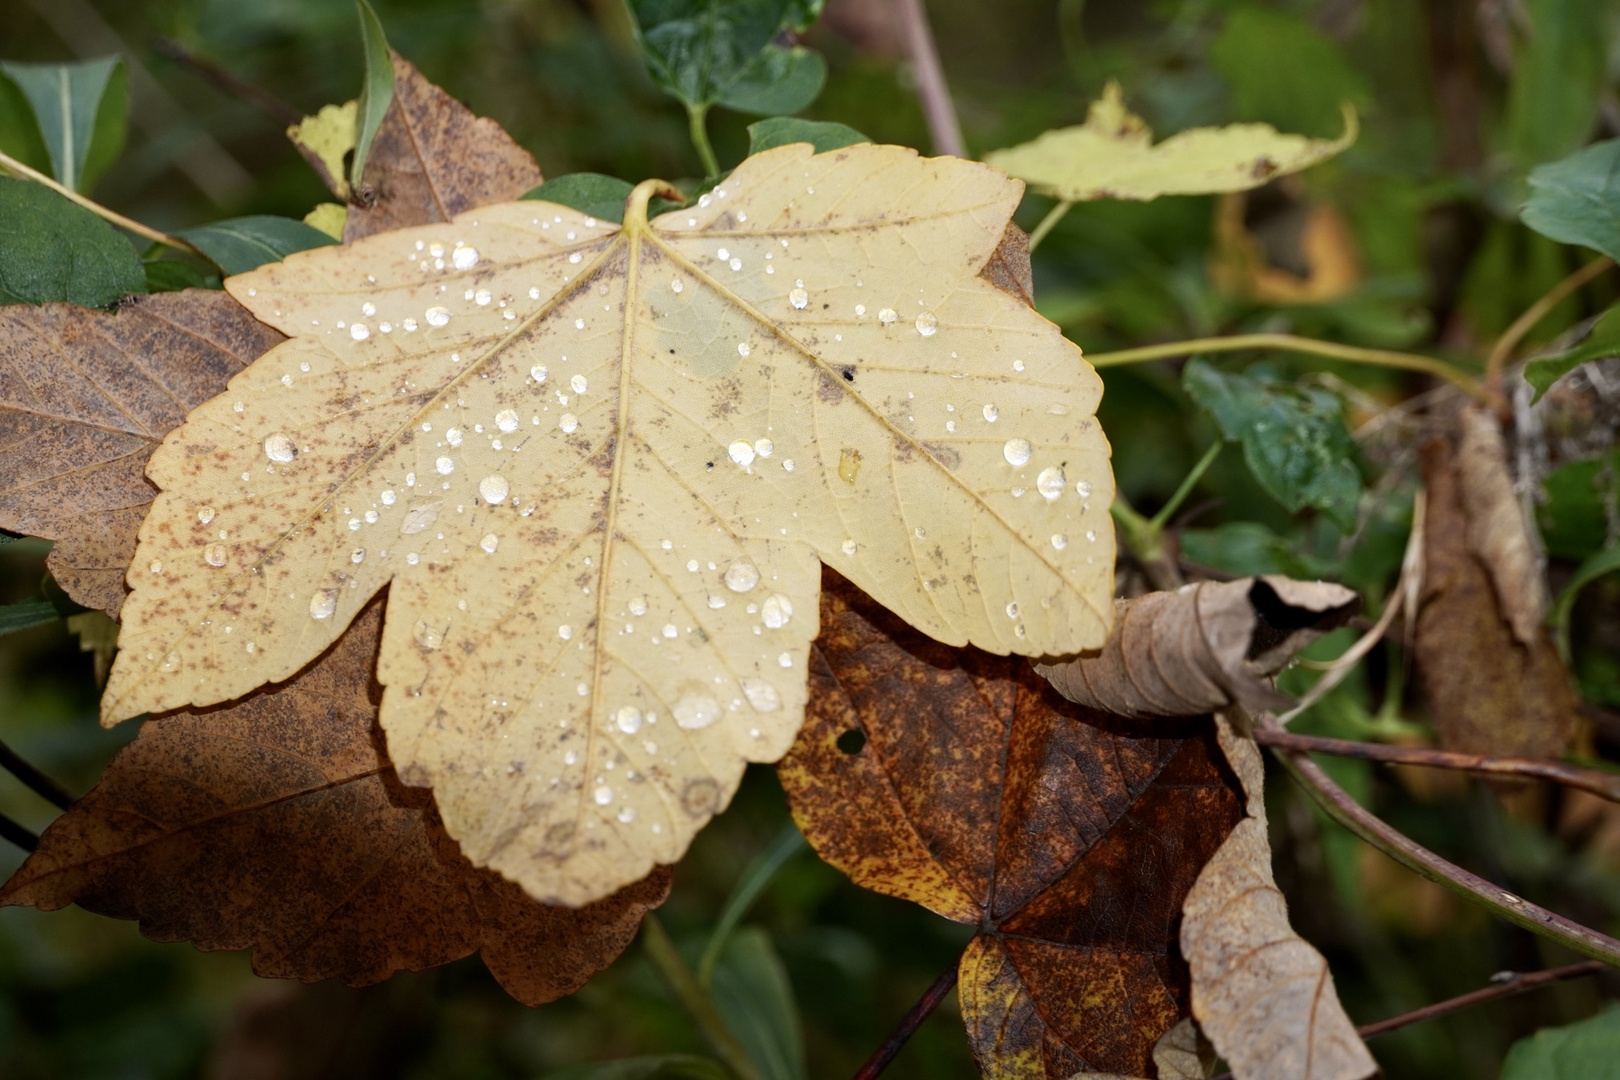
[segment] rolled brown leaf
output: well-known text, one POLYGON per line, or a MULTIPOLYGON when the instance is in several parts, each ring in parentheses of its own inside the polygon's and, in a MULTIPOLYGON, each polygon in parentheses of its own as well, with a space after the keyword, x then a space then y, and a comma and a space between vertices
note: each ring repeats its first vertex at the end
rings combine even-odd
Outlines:
POLYGON ((1226 582, 1206 582, 1117 602, 1115 628, 1101 651, 1064 662, 1036 666, 1061 694, 1083 705, 1128 717, 1167 717, 1201 715, 1238 703, 1250 710, 1285 708, 1293 702, 1269 681, 1301 649, 1320 636, 1347 623, 1361 607, 1357 593, 1336 583, 1299 581, 1279 576, 1262 576, 1226 582))
POLYGON ((1457 464, 1459 492, 1467 518, 1466 534, 1467 546, 1487 569, 1504 618, 1520 644, 1533 649, 1543 635, 1542 626, 1546 605, 1540 561, 1516 493, 1507 461, 1507 449, 1498 420, 1483 408, 1469 408, 1460 413, 1457 464))

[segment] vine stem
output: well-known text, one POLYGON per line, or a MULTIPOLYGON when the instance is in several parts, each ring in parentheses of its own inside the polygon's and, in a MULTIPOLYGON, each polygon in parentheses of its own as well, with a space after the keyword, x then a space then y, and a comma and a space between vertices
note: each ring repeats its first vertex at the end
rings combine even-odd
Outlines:
POLYGON ((114 225, 154 242, 207 259, 200 250, 185 241, 161 232, 124 216, 103 206, 0 151, 0 168, 45 186, 114 225))
POLYGON ((937 978, 901 1020, 894 1030, 854 1076, 853 1080, 874 1080, 884 1072, 914 1033, 957 984, 961 958, 959 954, 937 978))
POLYGON ((643 918, 642 939, 646 953, 720 1059, 739 1080, 765 1080, 758 1067, 748 1055, 679 951, 656 915, 650 912, 643 918))
POLYGON ((1488 356, 1484 374, 1484 387, 1493 398, 1500 400, 1502 391, 1501 385, 1504 368, 1516 348, 1530 331, 1559 304, 1591 280, 1615 265, 1613 259, 1603 256, 1589 262, 1560 281, 1521 314, 1499 337, 1488 356))
MULTIPOLYGON (((1553 913, 1489 882, 1434 854, 1365 809, 1343 790, 1304 751, 1274 745, 1270 748, 1284 767, 1327 815, 1364 841, 1416 873, 1488 909, 1500 917, 1548 939, 1557 941, 1583 955, 1620 968, 1620 941, 1553 913)), ((1273 715, 1261 712, 1255 719, 1256 736, 1262 731, 1283 732, 1273 715)))
POLYGON ((917 91, 926 119, 935 152, 940 155, 966 157, 965 141, 945 77, 923 0, 896 0, 896 6, 917 80, 917 91))
POLYGON ((1485 401, 1487 396, 1481 382, 1448 362, 1423 355, 1345 345, 1282 333, 1249 334, 1193 339, 1089 355, 1085 357, 1095 369, 1195 353, 1216 353, 1255 349, 1273 349, 1316 355, 1352 363, 1421 372, 1447 380, 1476 400, 1485 401))
POLYGON ((1029 240, 1029 251, 1033 252, 1044 239, 1069 211, 1075 203, 1069 200, 1059 200, 1042 219, 1031 233, 1029 240))

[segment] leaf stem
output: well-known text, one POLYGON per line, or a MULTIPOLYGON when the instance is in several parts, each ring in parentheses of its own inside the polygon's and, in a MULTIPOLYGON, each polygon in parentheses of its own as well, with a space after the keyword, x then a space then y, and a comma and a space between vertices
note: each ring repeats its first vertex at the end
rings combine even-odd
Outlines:
POLYGON ((647 955, 717 1055, 739 1080, 765 1080, 762 1073, 741 1045, 655 915, 650 912, 643 919, 642 939, 647 955))
POLYGON ((909 1039, 956 985, 959 977, 960 953, 940 975, 906 1014, 884 1042, 863 1065, 852 1080, 873 1080, 882 1074, 900 1052, 909 1039))
POLYGON ((1503 370, 1514 351, 1528 333, 1552 310, 1589 281, 1614 266, 1614 261, 1605 255, 1587 263, 1560 281, 1521 314, 1496 341, 1487 359, 1484 375, 1484 386, 1492 397, 1500 400, 1503 370))
POLYGON ((725 905, 696 968, 696 978, 703 987, 710 988, 714 969, 727 941, 737 925, 773 880, 780 869, 805 846, 806 842, 797 828, 790 820, 762 852, 749 863, 725 905))
MULTIPOLYGON (((1364 841, 1414 872, 1484 907, 1504 919, 1606 964, 1620 968, 1620 941, 1553 913, 1489 882, 1434 854, 1369 812, 1337 785, 1305 752, 1272 745, 1272 753, 1327 815, 1364 841)), ((1255 718, 1255 730, 1281 731, 1275 717, 1264 712, 1255 718)))
POLYGON ((115 212, 101 205, 0 151, 0 169, 43 185, 116 226, 149 240, 206 259, 200 250, 183 240, 158 231, 115 212))
POLYGON ((1156 589, 1170 591, 1180 587, 1184 582, 1179 566, 1165 548, 1162 529, 1157 528, 1132 507, 1123 495, 1117 493, 1110 507, 1120 541, 1140 567, 1151 585, 1156 589))
POLYGON ((0 838, 13 844, 29 852, 37 850, 39 843, 39 837, 31 831, 4 815, 0 813, 0 838))
POLYGON ((711 179, 719 176, 720 168, 706 129, 706 118, 709 106, 705 105, 697 106, 688 104, 687 107, 690 138, 699 156, 704 169, 706 178, 711 179))
POLYGON ((1085 357, 1095 369, 1196 353, 1214 353, 1256 349, 1273 349, 1316 355, 1351 363, 1421 372, 1447 380, 1476 400, 1486 401, 1486 393, 1478 380, 1450 363, 1431 357, 1416 354, 1351 346, 1281 333, 1257 333, 1194 339, 1095 354, 1085 357))
POLYGON ((16 779, 46 800, 64 811, 70 809, 74 800, 61 786, 40 771, 4 743, 0 741, 0 767, 11 773, 16 779))
POLYGON ((1223 440, 1217 439, 1184 479, 1178 488, 1164 505, 1147 524, 1156 531, 1162 532, 1172 515, 1176 512, 1217 457, 1224 444, 1223 440))
POLYGON ((897 0, 895 5, 917 81, 917 92, 930 132, 933 148, 936 154, 960 157, 967 157, 963 134, 945 77, 923 0, 897 0))
POLYGON ((1068 200, 1060 200, 1046 214, 1031 233, 1029 239, 1029 251, 1033 252, 1050 232, 1057 225, 1073 206, 1075 202, 1068 200))

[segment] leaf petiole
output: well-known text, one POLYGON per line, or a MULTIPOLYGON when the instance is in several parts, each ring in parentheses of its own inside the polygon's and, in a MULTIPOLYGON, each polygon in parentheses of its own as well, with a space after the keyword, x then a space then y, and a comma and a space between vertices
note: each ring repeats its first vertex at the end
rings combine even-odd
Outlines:
POLYGON ((709 106, 687 104, 690 137, 705 170, 706 178, 711 179, 719 176, 720 168, 706 129, 706 117, 709 106))
POLYGON ((1074 201, 1062 200, 1055 204, 1052 208, 1042 219, 1031 233, 1029 239, 1029 250, 1031 254, 1074 205, 1074 201))
POLYGON ((679 951, 656 915, 649 911, 643 920, 641 937, 648 958, 663 977, 679 1002, 696 1024, 717 1055, 739 1080, 764 1080, 759 1068, 748 1055, 679 951))
POLYGON ((1162 532, 1173 514, 1178 510, 1219 454, 1224 444, 1224 440, 1218 439, 1188 474, 1170 498, 1148 523, 1149 527, 1158 532, 1162 532))

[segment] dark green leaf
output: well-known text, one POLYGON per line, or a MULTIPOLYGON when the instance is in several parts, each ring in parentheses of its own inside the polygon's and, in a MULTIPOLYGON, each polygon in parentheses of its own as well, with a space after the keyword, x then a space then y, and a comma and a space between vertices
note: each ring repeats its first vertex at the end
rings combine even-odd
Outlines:
POLYGON ((713 975, 712 998, 727 1024, 767 1080, 804 1080, 806 1070, 800 1017, 786 970, 765 930, 750 926, 735 931, 728 939, 713 975))
POLYGON ((731 934, 786 863, 805 846, 805 840, 795 824, 789 821, 768 846, 748 864, 728 898, 696 968, 699 981, 707 986, 711 982, 713 971, 731 934))
POLYGON ((279 261, 294 252, 338 243, 333 237, 300 221, 267 215, 254 215, 221 221, 181 231, 177 235, 199 249, 228 276, 245 272, 267 263, 279 261))
POLYGON ((1553 631, 1561 653, 1567 662, 1569 658, 1568 636, 1569 624, 1576 598, 1583 588, 1607 574, 1620 570, 1620 543, 1596 553, 1579 566, 1574 575, 1561 591, 1549 612, 1547 620, 1553 631))
POLYGON ((357 117, 355 146, 351 157, 350 186, 358 190, 372 143, 393 100, 395 76, 390 50, 382 25, 367 0, 355 0, 360 24, 364 58, 364 76, 357 117))
POLYGON ((1588 138, 1598 114, 1604 82, 1611 10, 1604 4, 1581 0, 1524 0, 1523 18, 1530 31, 1522 35, 1522 47, 1515 58, 1505 121, 1506 149, 1523 166, 1559 158, 1581 146, 1588 138))
POLYGON ((1613 489, 1620 472, 1620 451, 1601 457, 1573 462, 1559 468, 1547 476, 1544 485, 1545 500, 1538 506, 1538 524, 1548 552, 1553 557, 1575 562, 1582 562, 1607 544, 1606 501, 1615 497, 1613 489))
POLYGON ((69 189, 87 190, 96 175, 114 160, 122 148, 127 118, 127 77, 121 57, 108 57, 69 64, 38 64, 0 61, 0 71, 10 78, 30 103, 49 156, 52 176, 69 189))
POLYGON ((1620 307, 1610 309, 1597 319, 1587 337, 1574 346, 1556 355, 1536 358, 1526 363, 1523 370, 1524 378, 1536 391, 1533 401, 1538 401, 1553 384, 1579 366, 1590 361, 1620 355, 1620 307))
POLYGON ((1546 1028, 1514 1044, 1503 1063, 1499 1080, 1620 1080, 1620 1003, 1611 1003, 1607 1008, 1587 1020, 1557 1028, 1546 1028))
POLYGON ((49 174, 52 170, 51 160, 31 104, 21 88, 7 76, 0 72, 0 150, 26 165, 42 173, 49 174))
POLYGON ((1184 384, 1191 397, 1211 414, 1227 439, 1241 441, 1249 469, 1266 490, 1292 512, 1308 506, 1318 509, 1346 532, 1354 527, 1361 488, 1360 474, 1354 462, 1354 443, 1345 427, 1341 402, 1333 395, 1319 388, 1293 389, 1246 375, 1227 375, 1200 359, 1193 359, 1184 372, 1184 384))
POLYGON ((776 116, 750 124, 747 129, 750 137, 749 155, 753 155, 778 146, 801 142, 810 143, 818 154, 854 144, 872 142, 870 138, 853 128, 840 123, 807 120, 790 117, 776 116))
POLYGON ((762 52, 719 93, 717 103, 740 112, 768 115, 796 113, 812 104, 825 86, 827 71, 826 63, 819 53, 802 47, 788 49, 772 46, 762 52))
POLYGON ((1321 569, 1300 552, 1300 542, 1279 536, 1263 525, 1255 522, 1231 522, 1212 529, 1184 529, 1179 534, 1181 554, 1188 561, 1199 566, 1226 572, 1236 576, 1279 574, 1299 578, 1314 578, 1322 576, 1321 569))
POLYGON ((1531 195, 1520 216, 1527 226, 1555 240, 1592 248, 1612 258, 1620 258, 1620 139, 1597 143, 1560 160, 1534 169, 1529 176, 1531 195))
POLYGON ((220 289, 223 285, 219 274, 206 273, 191 262, 175 258, 161 258, 147 261, 144 265, 148 292, 155 293, 184 290, 190 288, 220 289))
POLYGON ((0 606, 0 635, 8 634, 63 619, 70 615, 82 613, 86 609, 64 598, 58 601, 47 599, 36 599, 0 606))
MULTIPOLYGON (((602 220, 621 222, 625 203, 634 186, 618 178, 596 173, 584 172, 560 176, 545 182, 523 195, 522 199, 547 201, 569 207, 602 220)), ((654 204, 662 203, 664 209, 675 205, 665 200, 655 199, 654 204)), ((662 211, 654 205, 649 207, 649 217, 662 211)))
POLYGON ((691 108, 701 109, 717 102, 747 112, 795 112, 813 101, 825 79, 825 64, 818 56, 800 48, 785 48, 774 43, 783 30, 805 28, 819 13, 821 4, 815 0, 627 0, 650 73, 659 86, 691 108))
POLYGON ((730 1080, 730 1075, 719 1062, 709 1058, 690 1055, 669 1054, 634 1057, 605 1062, 578 1065, 547 1074, 545 1080, 730 1080))
POLYGON ((143 267, 132 245, 103 220, 45 187, 30 182, 0 177, 0 304, 66 301, 86 307, 104 308, 127 294, 147 291, 143 267))

